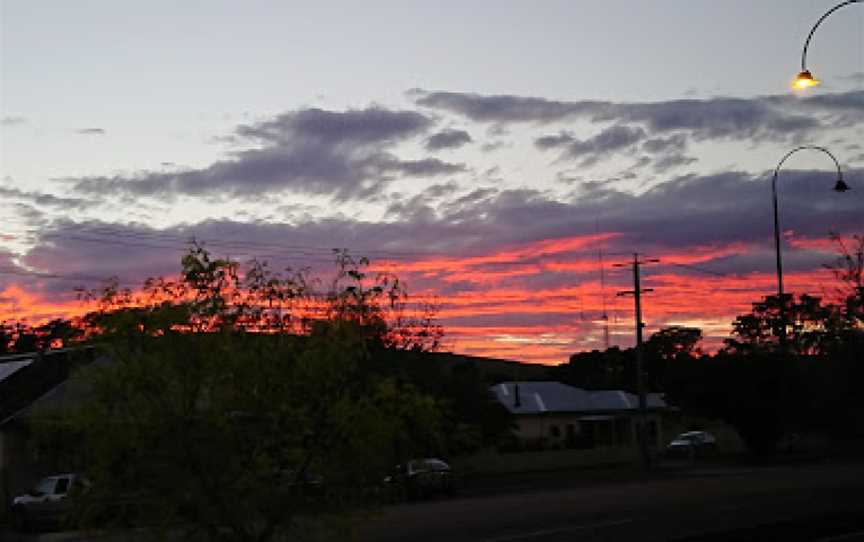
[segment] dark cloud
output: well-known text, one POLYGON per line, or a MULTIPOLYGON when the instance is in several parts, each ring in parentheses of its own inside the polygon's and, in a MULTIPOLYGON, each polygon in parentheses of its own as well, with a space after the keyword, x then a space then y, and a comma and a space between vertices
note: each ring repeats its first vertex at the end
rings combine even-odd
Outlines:
POLYGON ((79 198, 71 198, 61 197, 46 193, 30 191, 24 191, 13 188, 6 188, 0 187, 0 196, 5 200, 11 199, 29 203, 43 207, 53 207, 59 209, 70 209, 83 210, 96 204, 96 201, 79 198))
POLYGON ((505 95, 486 95, 452 92, 415 92, 415 101, 419 105, 454 113, 475 121, 502 124, 521 122, 546 123, 582 118, 594 122, 609 122, 619 124, 642 124, 652 135, 683 131, 696 140, 721 139, 788 140, 802 137, 812 132, 842 125, 864 122, 864 92, 856 91, 803 98, 784 96, 757 97, 748 99, 721 97, 675 100, 646 103, 617 103, 601 101, 553 101, 542 98, 505 95))
POLYGON ((675 134, 666 138, 653 138, 645 141, 642 146, 642 150, 649 153, 658 154, 673 152, 679 153, 685 150, 687 146, 687 138, 682 134, 675 134))
POLYGON ((233 197, 255 199, 265 194, 286 191, 309 194, 330 195, 339 200, 370 198, 380 193, 381 189, 396 176, 412 175, 425 176, 450 174, 464 170, 464 166, 431 159, 402 161, 387 150, 397 143, 422 134, 432 125, 431 119, 413 111, 394 111, 376 107, 340 112, 310 109, 288 113, 258 124, 239 126, 235 137, 258 143, 261 147, 233 152, 230 159, 218 161, 206 168, 175 172, 147 172, 134 177, 96 177, 75 179, 74 189, 82 193, 115 193, 148 196, 172 197, 176 195, 233 197))
POLYGON ((426 149, 430 151, 434 151, 446 149, 458 148, 473 141, 469 133, 463 130, 454 130, 450 129, 439 132, 429 137, 426 142, 426 149))
POLYGON ((566 156, 573 158, 579 158, 587 155, 591 157, 601 156, 630 147, 643 139, 647 135, 643 129, 620 125, 616 125, 602 131, 595 136, 586 140, 571 142, 566 149, 566 156))
POLYGON ((812 117, 773 108, 758 99, 712 98, 704 100, 687 99, 652 103, 622 104, 594 116, 593 120, 611 120, 644 123, 652 133, 665 133, 673 131, 688 131, 695 140, 720 139, 784 140, 791 137, 821 127, 820 121, 812 117))
POLYGON ((558 134, 552 135, 542 136, 534 140, 534 144, 538 149, 545 150, 557 148, 573 143, 576 139, 573 133, 568 131, 563 131, 558 134))
POLYGON ((76 133, 84 135, 106 135, 106 130, 102 128, 83 128, 76 130, 76 133))
MULTIPOLYGON (((718 174, 681 176, 638 195, 617 190, 611 182, 601 182, 589 190, 582 190, 578 199, 563 202, 534 190, 499 191, 487 189, 469 194, 440 207, 437 222, 424 224, 428 232, 456 224, 461 225, 460 234, 448 230, 450 250, 458 252, 461 247, 475 253, 482 253, 517 243, 592 234, 600 221, 605 231, 617 231, 621 237, 611 243, 619 251, 685 252, 699 247, 722 246, 735 243, 770 245, 772 228, 770 180, 768 176, 731 172, 718 174)), ((853 190, 839 195, 832 191, 834 176, 830 171, 783 171, 779 192, 783 229, 795 231, 798 237, 824 239, 830 230, 851 233, 860 232, 864 226, 860 210, 864 205, 864 190, 855 190, 864 180, 864 169, 847 171, 853 190)), ((772 259, 768 258, 760 263, 770 269, 772 259)), ((755 269, 738 269, 745 273, 755 269)))
POLYGON ((645 140, 641 146, 641 150, 652 155, 649 157, 642 157, 642 163, 637 165, 647 165, 653 162, 653 170, 658 173, 664 173, 674 168, 691 164, 697 162, 697 158, 685 155, 688 145, 687 137, 681 133, 676 133, 670 136, 654 138, 645 140))
POLYGON ((236 130, 236 134, 241 137, 261 140, 281 146, 294 146, 299 140, 319 143, 330 146, 349 145, 376 145, 395 142, 424 131, 431 125, 430 119, 419 113, 412 111, 394 111, 378 107, 371 107, 366 109, 337 112, 314 108, 287 113, 270 120, 252 125, 241 125, 236 130))
POLYGON ((427 177, 460 173, 467 170, 464 164, 454 164, 442 161, 435 158, 428 158, 420 160, 402 161, 394 159, 387 161, 383 161, 378 164, 379 171, 387 173, 391 172, 395 172, 405 176, 418 177, 427 177))
POLYGON ((837 77, 838 79, 855 85, 864 84, 864 72, 854 72, 847 75, 837 77))
POLYGON ((695 157, 687 156, 680 154, 667 154, 653 161, 653 167, 656 172, 661 173, 665 172, 673 168, 691 164, 699 161, 695 157))
POLYGON ((452 181, 447 183, 431 185, 419 194, 406 198, 401 194, 392 194, 392 200, 385 212, 385 216, 405 220, 410 220, 414 222, 435 222, 437 214, 434 206, 445 198, 453 196, 460 191, 458 184, 452 181))
POLYGON ((611 103, 596 101, 570 102, 553 101, 542 98, 505 95, 487 95, 453 92, 436 92, 414 91, 416 104, 426 107, 445 110, 462 115, 474 121, 499 123, 526 122, 544 123, 558 121, 571 116, 593 114, 611 103))
POLYGON ((646 131, 640 127, 635 127, 620 125, 614 125, 603 130, 595 136, 585 140, 576 139, 572 133, 565 132, 555 135, 542 137, 535 140, 535 146, 541 149, 563 148, 562 158, 569 159, 580 159, 584 167, 610 157, 616 152, 631 148, 646 137, 646 131))
MULTIPOLYGON (((570 201, 535 190, 502 190, 486 187, 462 194, 448 185, 434 185, 418 196, 392 203, 385 220, 364 221, 341 218, 322 218, 307 214, 292 223, 240 222, 220 219, 162 229, 133 224, 59 221, 43 227, 40 241, 23 257, 22 266, 64 275, 117 276, 134 286, 147 276, 176 273, 186 242, 194 237, 205 242, 215 254, 244 260, 254 257, 269 260, 275 268, 307 266, 326 271, 332 270, 332 248, 348 247, 355 254, 393 262, 398 273, 400 263, 440 254, 458 260, 537 242, 594 234, 598 227, 617 236, 605 243, 608 252, 627 253, 637 251, 658 255, 690 254, 699 249, 710 256, 703 267, 729 273, 772 272, 773 266, 770 176, 736 172, 705 175, 685 175, 637 194, 620 191, 612 181, 587 185, 570 201), (710 259, 714 247, 741 246, 733 252, 719 252, 710 259)), ((831 191, 835 176, 829 171, 783 170, 779 188, 782 227, 796 238, 826 239, 828 232, 859 233, 864 229, 864 168, 845 171, 852 191, 839 195, 831 191)), ((512 278, 523 286, 573 283, 580 275, 564 270, 512 278)), ((788 270, 810 269, 829 260, 819 251, 789 248, 788 270)), ((67 291, 72 287, 68 280, 41 281, 38 290, 67 291)), ((437 271, 414 278, 417 287, 440 287, 437 271)), ((539 256, 517 258, 512 265, 542 264, 551 260, 539 256)), ((591 246, 574 249, 576 253, 595 250, 591 246)), ((483 288, 466 282, 461 289, 483 288)))

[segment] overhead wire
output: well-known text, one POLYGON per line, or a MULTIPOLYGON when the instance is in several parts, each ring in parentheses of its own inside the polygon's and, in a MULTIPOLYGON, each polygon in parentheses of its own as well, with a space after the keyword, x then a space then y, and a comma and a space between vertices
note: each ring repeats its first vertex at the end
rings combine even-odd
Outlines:
POLYGON ((676 267, 687 269, 705 274, 721 277, 728 277, 732 276, 732 275, 703 268, 687 264, 678 263, 672 262, 662 262, 676 267))

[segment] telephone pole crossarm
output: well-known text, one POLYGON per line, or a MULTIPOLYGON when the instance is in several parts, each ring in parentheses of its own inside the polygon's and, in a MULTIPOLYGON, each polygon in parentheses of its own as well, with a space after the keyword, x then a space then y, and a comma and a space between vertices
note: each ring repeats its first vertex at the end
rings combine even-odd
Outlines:
POLYGON ((640 266, 650 263, 658 263, 659 259, 640 260, 638 253, 634 253, 632 261, 627 263, 614 264, 615 267, 631 266, 634 280, 634 286, 633 290, 618 292, 618 296, 632 295, 634 299, 636 343, 636 379, 638 400, 637 436, 643 470, 650 470, 651 464, 650 453, 648 445, 647 424, 647 401, 644 383, 643 366, 643 338, 642 333, 645 325, 642 321, 642 315, 641 294, 653 292, 653 288, 641 288, 640 266))

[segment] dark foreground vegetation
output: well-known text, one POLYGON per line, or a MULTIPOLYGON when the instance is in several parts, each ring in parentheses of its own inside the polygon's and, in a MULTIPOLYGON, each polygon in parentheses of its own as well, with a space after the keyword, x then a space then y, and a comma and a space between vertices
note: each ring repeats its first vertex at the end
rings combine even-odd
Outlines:
MULTIPOLYGON (((488 445, 509 424, 503 409, 489 402, 485 384, 471 368, 449 371, 424 361, 423 352, 436 348, 442 334, 429 308, 410 305, 403 287, 394 276, 366 274, 368 262, 339 251, 335 275, 324 287, 305 271, 280 275, 257 263, 243 273, 231 260, 214 259, 197 245, 184 258, 178 280, 150 279, 139 294, 112 286, 82 294, 98 303, 99 309, 63 328, 75 330, 62 338, 66 345, 79 341, 96 345, 103 356, 74 374, 72 384, 82 399, 75 404, 39 412, 30 425, 42 455, 50 455, 60 472, 84 472, 90 485, 75 498, 68 522, 74 526, 144 525, 157 531, 186 529, 185 539, 277 541, 327 526, 329 536, 343 539, 351 525, 347 517, 385 499, 383 477, 394 465, 415 457, 446 457, 488 445)), ((43 345, 49 338, 39 328, 32 333, 43 345)))
MULTIPOLYGON (((839 254, 835 262, 826 264, 836 279, 833 283, 822 285, 826 299, 809 295, 770 296, 754 304, 751 312, 738 317, 733 324, 733 332, 719 352, 710 355, 701 351, 702 330, 696 328, 670 327, 653 334, 644 346, 645 375, 649 391, 664 392, 667 400, 687 415, 727 421, 736 428, 750 451, 761 456, 768 456, 808 435, 823 436, 838 444, 864 438, 864 404, 860 399, 864 377, 864 238, 856 235, 852 248, 835 237, 839 254), (787 345, 782 345, 779 339, 784 320, 787 330, 787 345), (786 317, 781 319, 781 301, 786 317)), ((614 347, 608 350, 574 354, 567 363, 556 368, 556 378, 564 382, 591 389, 636 389, 635 352, 614 347)))

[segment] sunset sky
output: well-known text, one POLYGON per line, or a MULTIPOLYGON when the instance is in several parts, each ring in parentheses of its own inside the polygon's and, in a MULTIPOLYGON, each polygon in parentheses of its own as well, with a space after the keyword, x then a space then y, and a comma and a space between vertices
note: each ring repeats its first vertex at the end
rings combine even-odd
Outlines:
POLYGON ((788 291, 830 294, 830 274, 821 267, 835 256, 828 234, 864 234, 864 4, 848 6, 827 19, 812 41, 808 65, 824 84, 801 95, 789 90, 808 30, 837 0, 474 1, 455 2, 111 1, 0 0, 0 318, 35 322, 84 310, 72 290, 116 275, 123 285, 138 286, 145 277, 176 273, 185 243, 194 236, 218 255, 269 260, 272 265, 332 270, 331 248, 345 248, 402 277, 414 299, 440 303, 446 350, 543 363, 564 362, 571 353, 603 346, 603 308, 606 304, 612 345, 633 346, 632 299, 615 296, 632 285, 629 269, 611 267, 638 252, 661 261, 644 269, 644 286, 655 290, 643 300, 647 333, 673 324, 702 326, 711 347, 728 334, 733 317, 775 289, 770 176, 783 154, 799 145, 824 145, 838 157, 851 191, 834 194, 834 162, 818 151, 797 152, 785 165, 778 182, 788 291))

